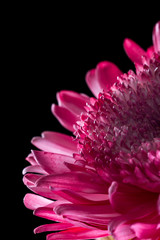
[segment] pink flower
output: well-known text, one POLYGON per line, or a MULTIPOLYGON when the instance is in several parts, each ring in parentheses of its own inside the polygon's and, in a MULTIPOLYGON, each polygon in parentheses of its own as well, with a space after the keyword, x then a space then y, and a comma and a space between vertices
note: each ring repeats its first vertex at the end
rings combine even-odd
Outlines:
POLYGON ((88 72, 85 80, 95 97, 91 97, 71 91, 62 91, 57 94, 58 105, 52 104, 52 112, 62 125, 73 133, 74 137, 55 132, 44 132, 41 137, 34 137, 32 142, 39 150, 33 150, 27 158, 30 165, 24 169, 24 182, 35 194, 28 193, 24 199, 24 203, 27 208, 34 210, 34 215, 56 222, 40 226, 35 229, 34 233, 50 232, 47 236, 47 240, 60 239, 87 239, 111 236, 116 240, 143 239, 160 240, 160 21, 154 26, 153 37, 153 46, 145 51, 129 38, 124 41, 124 47, 127 54, 136 65, 136 73, 129 71, 126 75, 114 64, 110 62, 100 62, 96 68, 88 72))

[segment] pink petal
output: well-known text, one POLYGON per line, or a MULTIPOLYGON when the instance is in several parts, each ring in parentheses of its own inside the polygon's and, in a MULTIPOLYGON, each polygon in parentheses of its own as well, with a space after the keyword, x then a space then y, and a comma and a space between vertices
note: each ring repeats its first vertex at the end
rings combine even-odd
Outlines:
POLYGON ((80 112, 84 112, 84 107, 88 101, 89 104, 89 97, 81 95, 75 92, 71 91, 62 91, 57 94, 57 98, 59 106, 61 106, 69 110, 75 114, 78 115, 82 113, 80 112))
POLYGON ((88 228, 89 226, 90 230, 92 228, 96 228, 104 230, 108 230, 108 228, 107 224, 110 222, 111 218, 112 217, 108 218, 107 219, 105 215, 101 216, 96 216, 96 220, 95 222, 95 218, 94 214, 92 217, 91 215, 89 216, 78 215, 78 220, 77 222, 76 215, 66 215, 64 216, 70 223, 74 223, 72 224, 83 227, 87 227, 88 228))
POLYGON ((129 225, 122 224, 118 226, 115 231, 113 235, 114 239, 123 240, 127 240, 132 239, 136 236, 133 230, 131 228, 130 230, 130 225, 129 225))
POLYGON ((32 165, 37 165, 37 163, 34 158, 32 153, 30 153, 26 158, 27 161, 32 165))
POLYGON ((28 208, 32 210, 34 210, 40 207, 46 206, 52 203, 53 203, 53 201, 37 195, 28 193, 28 194, 25 195, 24 200, 24 205, 28 208))
POLYGON ((160 21, 158 22, 157 23, 154 28, 153 33, 153 41, 155 53, 156 51, 157 53, 160 52, 160 21))
POLYGON ((33 186, 37 180, 41 178, 43 176, 38 174, 27 173, 23 178, 23 180, 24 184, 28 186, 29 185, 33 186))
POLYGON ((147 56, 150 58, 152 58, 154 53, 154 47, 152 46, 148 48, 147 51, 147 56))
POLYGON ((109 189, 109 198, 112 205, 117 212, 123 213, 127 212, 135 207, 139 205, 150 201, 157 198, 158 197, 154 194, 136 187, 130 185, 130 186, 123 184, 119 184, 116 182, 112 182, 112 183, 109 189))
POLYGON ((78 120, 79 119, 78 116, 73 113, 67 109, 63 107, 58 106, 54 104, 52 104, 51 110, 53 114, 61 124, 64 127, 68 130, 73 132, 75 131, 73 126, 75 125, 75 124, 78 120))
POLYGON ((54 213, 52 208, 43 207, 39 207, 41 208, 37 208, 34 212, 34 215, 40 217, 50 220, 55 221, 61 221, 62 219, 62 217, 59 217, 54 213))
POLYGON ((142 65, 142 56, 147 56, 145 51, 137 44, 132 40, 127 38, 127 39, 124 40, 124 48, 126 52, 126 53, 131 60, 135 63, 140 64, 138 65, 142 65))
POLYGON ((40 151, 33 151, 34 156, 38 163, 42 166, 44 170, 50 174, 57 173, 63 173, 68 172, 70 171, 66 165, 65 166, 65 162, 70 163, 74 163, 75 161, 72 157, 59 154, 52 153, 40 151))
POLYGON ((34 228, 34 232, 35 234, 49 231, 55 231, 64 230, 72 227, 74 225, 70 223, 54 223, 52 224, 48 224, 42 225, 38 227, 35 229, 34 228))
POLYGON ((117 227, 119 230, 120 225, 123 224, 127 223, 127 222, 143 218, 148 216, 154 212, 155 212, 156 208, 155 200, 139 205, 136 207, 127 212, 127 213, 120 216, 114 219, 109 223, 108 227, 113 236, 116 231, 117 227))
POLYGON ((42 174, 46 174, 46 172, 43 168, 42 170, 42 167, 38 165, 33 165, 35 166, 29 166, 25 168, 24 168, 22 173, 25 174, 28 172, 33 172, 42 174))
POLYGON ((71 156, 74 154, 72 153, 77 153, 77 145, 73 138, 67 135, 59 133, 53 132, 44 132, 43 134, 42 132, 42 137, 34 137, 32 140, 32 144, 36 146, 38 148, 44 151, 49 152, 55 153, 62 154, 69 156, 71 156))
POLYGON ((81 239, 88 239, 100 237, 104 237, 109 235, 107 231, 95 229, 90 229, 79 227, 73 227, 75 228, 71 228, 68 230, 63 231, 56 233, 54 233, 47 235, 47 240, 51 240, 58 239, 60 240, 69 239, 69 240, 74 239, 78 240, 81 239))
POLYGON ((120 76, 122 73, 118 67, 113 63, 112 62, 104 61, 105 62, 100 62, 97 66, 96 70, 97 72, 97 78, 100 86, 102 90, 106 91, 110 89, 110 88, 117 80, 117 76, 120 76))
POLYGON ((120 76, 122 73, 116 65, 110 62, 106 61, 99 63, 96 68, 89 71, 86 75, 86 81, 88 86, 92 92, 97 98, 98 96, 98 94, 104 90, 104 91, 109 90, 112 85, 117 81, 117 76, 120 76))
POLYGON ((97 179, 94 179, 94 176, 91 175, 86 173, 80 172, 75 172, 71 173, 59 174, 50 175, 42 177, 39 181, 36 182, 38 187, 44 187, 48 188, 50 187, 54 188, 58 188, 70 190, 79 192, 92 193, 107 193, 107 189, 104 183, 97 179))
MULTIPOLYGON (((131 229, 134 230, 136 237, 140 238, 141 239, 149 239, 150 237, 152 240, 154 235, 156 237, 156 236, 158 237, 160 233, 160 228, 158 231, 157 228, 157 224, 153 224, 141 223, 136 223, 131 225, 131 229)), ((156 238, 154 238, 154 239, 158 239, 156 238)))
POLYGON ((111 219, 116 217, 120 215, 121 214, 116 213, 111 206, 106 202, 105 204, 99 205, 86 205, 66 204, 61 204, 54 208, 54 210, 56 213, 56 214, 65 216, 69 215, 78 220, 79 218, 79 216, 86 217, 90 217, 95 218, 98 224, 98 219, 104 219, 105 216, 106 219, 111 219))
POLYGON ((96 201, 96 199, 92 200, 90 200, 86 198, 83 196, 82 195, 70 190, 62 190, 64 189, 60 190, 56 189, 56 191, 54 188, 52 189, 55 194, 57 194, 63 198, 75 204, 101 204, 107 201, 96 201))

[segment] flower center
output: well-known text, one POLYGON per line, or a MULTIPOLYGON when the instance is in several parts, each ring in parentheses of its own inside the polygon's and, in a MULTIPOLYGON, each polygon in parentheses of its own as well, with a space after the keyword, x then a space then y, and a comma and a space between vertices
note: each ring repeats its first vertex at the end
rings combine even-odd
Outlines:
POLYGON ((120 152, 127 153, 134 153, 142 143, 151 141, 155 138, 160 138, 160 65, 159 56, 158 56, 151 60, 149 64, 143 66, 143 70, 136 75, 131 71, 130 71, 119 78, 118 82, 114 84, 110 91, 106 92, 100 93, 98 99, 87 107, 87 112, 81 116, 81 121, 78 127, 77 135, 80 139, 79 144, 81 154, 90 164, 97 162, 105 163, 114 159, 120 152))

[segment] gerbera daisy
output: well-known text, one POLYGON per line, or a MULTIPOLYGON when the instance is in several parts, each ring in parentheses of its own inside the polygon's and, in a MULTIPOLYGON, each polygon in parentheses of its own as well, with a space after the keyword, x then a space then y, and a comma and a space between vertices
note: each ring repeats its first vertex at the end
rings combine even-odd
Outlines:
POLYGON ((27 208, 34 210, 34 215, 54 221, 50 223, 35 228, 34 233, 50 232, 47 236, 47 240, 60 239, 92 239, 98 238, 121 240, 137 239, 160 240, 160 21, 155 26, 153 32, 153 45, 145 51, 138 45, 130 39, 125 39, 124 44, 125 51, 136 67, 136 73, 130 70, 126 75, 114 64, 106 61, 98 64, 96 68, 88 72, 86 76, 86 82, 95 97, 91 97, 71 91, 62 91, 57 94, 58 105, 52 104, 52 112, 62 125, 74 134, 70 136, 56 132, 43 132, 41 137, 34 137, 32 143, 40 150, 33 150, 26 159, 31 164, 23 170, 25 185, 35 193, 28 193, 24 199, 24 203, 27 208))

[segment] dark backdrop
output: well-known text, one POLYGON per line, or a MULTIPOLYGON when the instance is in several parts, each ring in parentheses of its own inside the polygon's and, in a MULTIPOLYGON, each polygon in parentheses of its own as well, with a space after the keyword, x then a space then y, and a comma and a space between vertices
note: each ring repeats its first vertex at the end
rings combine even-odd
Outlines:
POLYGON ((16 150, 17 160, 15 166, 16 175, 15 179, 16 183, 15 205, 16 211, 19 216, 19 223, 21 227, 20 239, 45 239, 45 234, 33 236, 33 228, 41 224, 45 224, 47 220, 32 216, 32 211, 24 208, 22 200, 24 196, 28 191, 21 181, 22 178, 21 171, 27 164, 24 159, 33 147, 30 143, 31 137, 40 135, 42 131, 46 130, 67 133, 69 132, 64 130, 53 116, 50 110, 51 104, 56 102, 56 92, 62 89, 66 89, 85 93, 92 96, 85 83, 85 75, 88 70, 94 68, 98 62, 105 60, 111 61, 117 64, 121 70, 125 72, 134 67, 124 52, 122 44, 125 37, 132 38, 145 49, 152 44, 152 30, 155 23, 159 20, 159 16, 155 12, 143 9, 143 11, 137 9, 130 12, 131 8, 129 5, 119 12, 112 7, 100 6, 94 6, 95 9, 77 6, 63 6, 63 3, 58 9, 57 6, 33 6, 27 9, 26 17, 20 28, 21 37, 20 52, 21 56, 20 61, 20 96, 18 100, 19 115, 21 116, 23 111, 23 117, 19 125, 19 140, 17 146, 21 150, 22 156, 16 150), (23 136, 23 144, 21 140, 21 133, 23 136))

